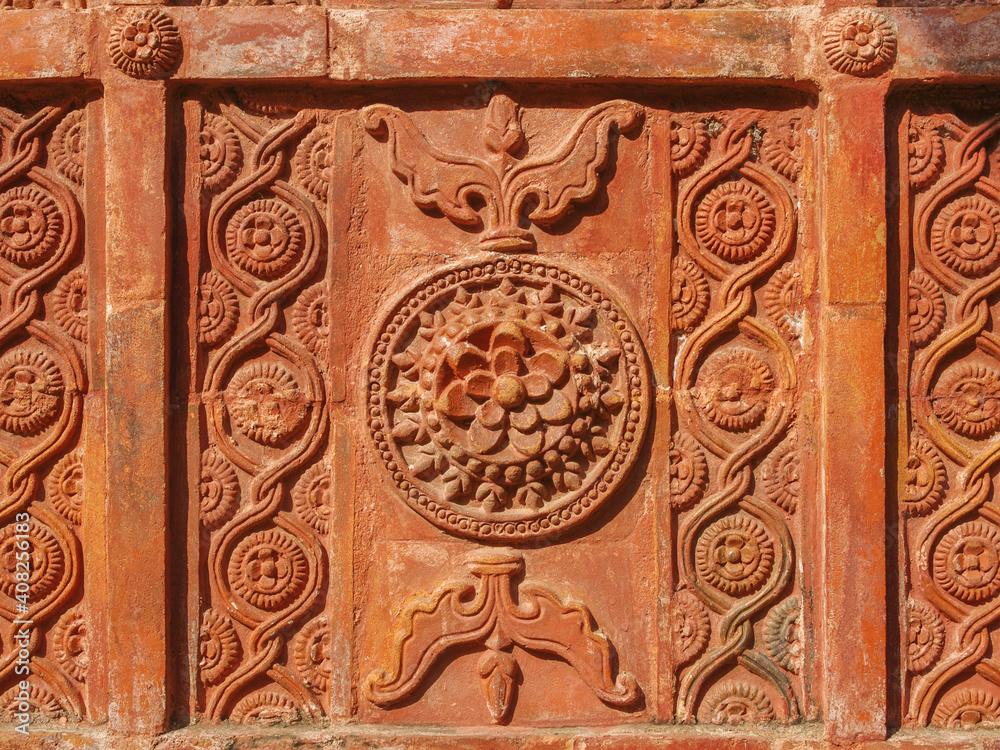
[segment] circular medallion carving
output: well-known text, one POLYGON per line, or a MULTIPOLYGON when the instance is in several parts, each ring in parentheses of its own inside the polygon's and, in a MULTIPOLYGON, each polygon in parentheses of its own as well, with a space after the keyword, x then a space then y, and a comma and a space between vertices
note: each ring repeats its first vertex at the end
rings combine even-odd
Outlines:
POLYGON ((308 560, 300 543, 286 531, 279 529, 272 529, 251 533, 237 545, 228 567, 228 577, 233 590, 246 601, 261 610, 270 611, 281 610, 293 602, 303 592, 308 575, 308 560))
POLYGON ((18 349, 0 358, 0 429, 21 436, 30 436, 36 434, 52 423, 58 414, 63 390, 63 379, 57 367, 45 353, 18 349))
POLYGON ((936 415, 953 431, 970 438, 982 439, 994 433, 1000 425, 1000 376, 993 370, 980 365, 966 364, 954 368, 948 376, 943 378, 933 397, 933 408, 936 415))
POLYGON ((1000 207, 995 202, 980 195, 974 195, 957 198, 948 203, 935 218, 931 228, 930 247, 934 255, 944 264, 964 275, 974 277, 984 276, 994 270, 1000 260, 1000 248, 997 241, 1000 230, 1000 207))
POLYGON ((908 308, 910 336, 915 346, 923 347, 936 337, 941 330, 945 321, 946 311, 944 297, 937 283, 926 274, 918 270, 913 270, 910 275, 908 308))
POLYGON ((29 687, 27 699, 22 698, 20 689, 18 685, 12 687, 0 696, 0 716, 4 721, 12 723, 17 721, 15 714, 30 713, 32 723, 40 721, 47 721, 61 717, 65 714, 55 694, 48 686, 32 682, 29 687))
POLYGON ((249 202, 240 208, 229 220, 226 236, 228 256, 238 267, 261 279, 274 279, 285 273, 294 265, 302 250, 304 241, 304 231, 297 212, 286 203, 275 199, 263 199, 249 202))
POLYGON ((930 185, 938 176, 944 161, 944 148, 941 136, 936 129, 925 125, 911 124, 908 133, 908 166, 909 178, 911 186, 918 190, 930 185))
MULTIPOLYGON (((30 601, 34 604, 42 601, 57 587, 65 572, 65 559, 63 550, 52 531, 33 518, 29 521, 28 538, 30 559, 29 564, 30 570, 27 582, 29 589, 30 601)), ((7 596, 13 599, 18 592, 17 545, 17 525, 12 523, 0 529, 0 590, 7 596)))
POLYGON ((650 387, 646 360, 635 330, 617 305, 591 282, 548 263, 500 260, 464 266, 432 276, 399 302, 381 328, 371 356, 368 387, 371 437, 379 457, 410 505, 431 522, 458 535, 479 538, 524 539, 542 537, 579 522, 597 508, 623 480, 637 456, 648 418, 650 387))
POLYGON ((708 152, 709 140, 707 128, 704 121, 691 118, 685 118, 671 121, 670 130, 671 152, 671 161, 672 169, 676 174, 683 175, 689 173, 700 164, 708 152))
POLYGON ((243 155, 241 143, 235 131, 226 119, 218 115, 206 112, 199 138, 199 152, 202 183, 205 189, 212 191, 224 190, 234 182, 242 167, 243 155))
POLYGON ((181 55, 181 41, 178 29, 172 18, 159 8, 151 8, 142 11, 129 13, 115 23, 109 36, 107 48, 112 63, 121 71, 134 78, 149 78, 171 72, 181 55))
POLYGON ((774 559, 774 543, 765 528, 755 519, 742 513, 720 519, 710 525, 699 538, 695 549, 696 567, 701 577, 713 587, 732 596, 743 596, 756 590, 770 577, 774 559))
POLYGON ((967 729, 984 728, 995 728, 1000 726, 1000 700, 997 696, 978 689, 964 689, 950 695, 939 704, 933 715, 932 723, 938 727, 967 729))
POLYGON ((906 516, 924 516, 939 506, 944 497, 947 483, 947 472, 943 461, 938 452, 926 438, 916 435, 911 441, 909 456, 904 477, 906 482, 902 500, 902 513, 906 516))
POLYGON ((695 227, 697 236, 702 245, 716 255, 728 261, 739 262, 750 260, 760 254, 772 239, 775 227, 775 211, 770 199, 756 186, 743 178, 722 183, 709 192, 699 203, 695 216, 695 227))
POLYGON ((213 529, 219 527, 232 518, 238 508, 240 492, 237 476, 231 464, 215 450, 210 448, 204 452, 202 456, 199 488, 200 494, 200 507, 202 522, 208 528, 213 529))
POLYGON ((1000 586, 1000 528, 985 522, 976 521, 965 523, 953 529, 939 542, 933 557, 933 572, 935 581, 943 588, 957 598, 971 604, 980 604, 994 597, 1000 586))
POLYGON ((54 199, 36 186, 15 187, 0 195, 0 257, 23 267, 34 267, 49 259, 58 249, 64 230, 64 218, 54 199))
POLYGON ((764 309, 768 316, 788 339, 796 339, 802 337, 805 311, 802 278, 797 266, 792 263, 785 263, 772 277, 764 289, 764 309))
POLYGON ((943 650, 945 639, 945 627, 941 617, 935 610, 925 604, 911 600, 907 606, 907 630, 908 634, 907 653, 907 669, 916 672, 924 671, 937 660, 943 650))
POLYGON ((293 158, 293 169, 297 178, 307 190, 320 200, 326 200, 333 173, 333 163, 332 140, 330 134, 330 126, 324 124, 315 128, 300 144, 293 158))
POLYGON ((301 713, 295 701, 289 696, 272 692, 260 692, 248 696, 240 701, 234 708, 230 716, 231 721, 240 724, 268 726, 293 723, 301 719, 301 713))
POLYGON ((796 437, 792 438, 778 446, 763 464, 761 475, 764 492, 768 499, 789 513, 795 513, 801 497, 801 462, 796 437))
POLYGON ((71 610, 60 619, 53 631, 53 640, 55 656, 59 663, 68 674, 78 681, 84 682, 89 664, 88 630, 86 620, 78 610, 71 610))
POLYGON ((709 360, 701 369, 698 377, 697 400, 706 417, 718 426, 730 431, 746 431, 758 425, 764 416, 774 389, 774 380, 770 367, 759 355, 751 351, 741 349, 719 355, 709 360))
POLYGON ((673 652, 676 664, 681 665, 691 661, 701 654, 707 643, 710 635, 710 620, 707 610, 694 594, 686 590, 676 592, 671 602, 671 625, 673 652))
POLYGON ((208 346, 215 346, 228 338, 234 331, 238 322, 239 310, 238 298, 232 286, 216 272, 210 271, 202 275, 198 293, 198 341, 208 346))
POLYGON ((295 663, 308 686, 319 691, 325 691, 329 686, 332 675, 332 663, 331 640, 328 623, 326 617, 320 617, 307 624, 296 637, 294 643, 295 663))
POLYGON ((774 128, 765 133, 761 153, 766 164, 772 169, 792 182, 797 182, 801 168, 801 143, 800 122, 796 119, 785 125, 774 128))
POLYGON ((216 684, 233 671, 239 660, 241 647, 233 626, 229 618, 220 613, 210 609, 203 613, 199 638, 199 675, 202 682, 208 685, 216 684))
POLYGON ((877 12, 859 9, 853 9, 828 20, 823 32, 823 48, 827 59, 832 68, 838 72, 858 76, 875 75, 891 65, 895 58, 897 45, 896 33, 886 17, 877 12))
POLYGON ((314 529, 321 535, 329 534, 332 514, 331 497, 331 484, 330 469, 326 462, 320 462, 309 468, 302 476, 292 490, 293 506, 299 518, 314 529))
POLYGON ((780 666, 792 673, 798 674, 802 666, 803 653, 801 611, 798 600, 793 598, 785 601, 773 610, 765 623, 764 630, 764 638, 767 651, 780 666))
POLYGON ((80 110, 74 110, 67 114, 54 130, 49 152, 53 162, 58 172, 76 184, 82 184, 84 176, 84 170, 86 146, 86 128, 84 120, 84 113, 80 110))
POLYGON ((240 431, 254 442, 269 446, 281 446, 297 432, 305 420, 308 412, 308 401, 291 372, 281 364, 270 362, 255 362, 243 366, 233 378, 226 392, 226 403, 233 420, 240 431))
POLYGON ((671 276, 672 303, 671 301, 672 324, 673 330, 690 330, 696 327, 704 317, 709 305, 709 287, 703 273, 693 261, 685 256, 679 256, 674 259, 671 276))
POLYGON ((714 724, 735 726, 749 723, 756 724, 774 720, 775 715, 770 701, 764 693, 755 686, 737 682, 727 682, 714 687, 705 698, 705 712, 709 721, 714 724))
POLYGON ((83 465, 80 454, 74 451, 62 457, 54 467, 46 482, 47 498, 61 515, 73 524, 79 525, 82 521, 82 516, 84 500, 83 465))
POLYGON ((61 328, 74 338, 84 343, 88 342, 88 320, 87 279, 85 271, 80 267, 69 272, 60 279, 52 298, 54 315, 57 322, 61 328))
POLYGON ((330 322, 328 308, 328 289, 326 283, 320 283, 310 287, 301 293, 292 308, 292 326, 295 336, 314 355, 322 359, 327 356, 330 322))
POLYGON ((678 431, 674 435, 669 447, 670 495, 670 504, 677 508, 683 508, 699 501, 703 495, 708 479, 708 467, 705 455, 699 444, 691 437, 678 431))

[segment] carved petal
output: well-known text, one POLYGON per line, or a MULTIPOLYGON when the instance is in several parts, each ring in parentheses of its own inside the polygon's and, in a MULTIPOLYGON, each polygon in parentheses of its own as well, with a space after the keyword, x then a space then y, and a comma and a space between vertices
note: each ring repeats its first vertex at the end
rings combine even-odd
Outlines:
POLYGON ((523 433, 528 433, 535 429, 540 423, 539 413, 535 406, 531 404, 524 404, 519 408, 509 413, 509 417, 511 426, 523 433))
POLYGON ((491 394, 494 379, 492 375, 485 371, 479 371, 473 373, 466 378, 466 390, 468 394, 474 398, 489 398, 491 394))
POLYGON ((446 355, 449 363, 460 378, 464 378, 471 373, 477 370, 485 370, 488 365, 485 353, 479 349, 464 343, 454 343, 448 349, 446 355))
POLYGON ((521 433, 515 429, 511 429, 509 436, 512 444, 519 452, 526 456, 534 456, 541 452, 544 442, 544 435, 540 432, 528 434, 521 433))
POLYGON ((572 415, 572 408, 568 399, 560 391, 554 391, 550 399, 546 402, 538 406, 539 413, 543 420, 550 424, 561 424, 568 420, 572 415))
POLYGON ((568 371, 568 356, 562 352, 552 351, 543 351, 530 359, 528 363, 529 370, 533 373, 541 373, 554 385, 559 385, 565 377, 568 371))
POLYGON ((504 425, 507 413, 505 409, 495 402, 494 400, 490 399, 479 407, 476 413, 477 421, 487 428, 495 428, 504 425))
POLYGON ((544 375, 538 372, 528 372, 530 373, 522 378, 522 382, 526 388, 529 397, 537 400, 547 398, 552 391, 552 387, 548 378, 544 375))
POLYGON ((501 441, 504 435, 504 431, 500 427, 492 428, 488 428, 480 423, 479 419, 475 419, 472 423, 469 429, 468 435, 470 442, 475 449, 481 453, 487 453, 493 450, 501 441))
POLYGON ((467 419, 472 417, 476 414, 477 405, 466 393, 465 384, 459 380, 450 385, 436 401, 435 406, 437 410, 454 419, 467 419))
POLYGON ((519 375, 523 370, 523 361, 520 355, 511 347, 501 347, 494 350, 492 366, 495 375, 519 375))
POLYGON ((523 355, 527 350, 527 341, 519 326, 514 323, 506 322, 498 325, 493 334, 490 344, 490 350, 495 351, 501 347, 508 347, 518 353, 523 355))

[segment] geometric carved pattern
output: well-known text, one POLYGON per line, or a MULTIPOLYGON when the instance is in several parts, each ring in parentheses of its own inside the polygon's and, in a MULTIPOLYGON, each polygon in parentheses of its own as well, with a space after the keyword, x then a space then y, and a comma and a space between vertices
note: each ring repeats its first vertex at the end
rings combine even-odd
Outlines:
POLYGON ((963 727, 996 725, 1000 700, 1000 673, 989 652, 1000 611, 1000 516, 996 511, 993 476, 999 459, 991 439, 1000 427, 1000 353, 993 320, 1000 269, 1000 183, 985 168, 1000 128, 1000 117, 974 115, 967 121, 951 114, 906 113, 901 124, 901 148, 908 164, 909 179, 901 182, 902 231, 908 234, 909 255, 900 260, 910 288, 901 311, 910 333, 900 341, 900 361, 907 375, 906 407, 909 454, 901 463, 899 496, 905 544, 901 562, 909 599, 904 605, 905 720, 906 724, 963 727))

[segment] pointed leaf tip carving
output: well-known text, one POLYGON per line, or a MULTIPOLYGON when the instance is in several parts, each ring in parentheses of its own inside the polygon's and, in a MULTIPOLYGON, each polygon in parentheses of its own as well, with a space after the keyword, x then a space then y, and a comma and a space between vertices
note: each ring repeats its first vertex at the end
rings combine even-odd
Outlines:
POLYGON ((535 241, 530 232, 521 225, 526 207, 531 206, 527 218, 539 225, 551 224, 566 215, 574 204, 591 200, 600 185, 598 176, 610 158, 612 130, 628 132, 641 122, 644 110, 635 103, 619 100, 603 103, 583 112, 559 146, 547 154, 518 161, 513 155, 523 146, 525 139, 516 102, 501 93, 492 98, 485 114, 482 136, 490 160, 448 153, 431 144, 403 110, 386 105, 370 105, 360 111, 361 125, 373 136, 385 134, 390 148, 390 162, 393 172, 407 184, 412 201, 423 210, 437 209, 457 225, 482 228, 480 243, 484 250, 517 252, 534 249, 535 241))

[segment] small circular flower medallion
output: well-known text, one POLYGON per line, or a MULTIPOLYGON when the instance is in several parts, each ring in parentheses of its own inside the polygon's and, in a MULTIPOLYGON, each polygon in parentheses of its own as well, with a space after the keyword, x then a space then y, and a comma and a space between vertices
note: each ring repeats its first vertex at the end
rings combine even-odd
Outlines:
POLYGON ((943 699, 934 712, 932 722, 935 726, 946 728, 973 729, 992 729, 1000 726, 1000 698, 993 694, 977 689, 965 689, 954 693, 943 699))
POLYGON ((764 723, 775 719, 774 711, 770 701, 764 693, 755 686, 738 682, 727 682, 717 686, 708 693, 705 699, 705 718, 713 724, 735 726, 745 724, 764 723))
POLYGON ((109 36, 107 48, 112 62, 118 69, 133 78, 151 78, 171 72, 179 59, 181 51, 181 41, 179 32, 173 19, 159 8, 152 8, 137 12, 129 12, 116 22, 109 36))
POLYGON ((68 113, 54 130, 50 151, 52 159, 58 171, 64 176, 77 184, 82 184, 84 176, 84 165, 86 149, 86 131, 82 110, 75 110, 68 113))
POLYGON ((63 391, 63 378, 57 367, 45 353, 17 349, 0 358, 0 429, 21 436, 31 436, 38 433, 53 422, 58 413, 63 391))
POLYGON ((794 674, 798 674, 802 668, 803 652, 801 614, 801 609, 796 598, 786 600, 772 611, 764 626, 764 639, 767 650, 778 664, 794 674))
POLYGON ((708 483, 708 466, 704 452, 695 439, 685 433, 679 432, 674 435, 669 447, 670 497, 670 504, 676 508, 684 508, 700 500, 708 483))
POLYGON ((723 429, 736 432, 749 430, 759 424, 765 415, 774 387, 774 379, 771 369, 759 355, 751 351, 741 349, 720 355, 709 360, 702 368, 698 378, 698 403, 707 418, 723 429))
POLYGON ((797 438, 793 437, 777 447, 763 464, 761 471, 761 478, 765 494, 770 500, 789 513, 795 513, 801 498, 801 479, 802 469, 797 438))
POLYGON ((907 650, 907 668, 915 672, 922 672, 937 660, 943 650, 945 639, 945 627, 941 617, 935 610, 925 604, 910 600, 906 609, 908 637, 907 650))
POLYGON ((670 122, 671 163, 672 169, 678 176, 687 174, 697 167, 705 157, 708 151, 709 137, 705 121, 692 117, 684 117, 670 122))
POLYGON ((34 186, 12 188, 0 195, 0 257, 22 267, 35 267, 49 259, 59 247, 64 231, 63 216, 52 197, 34 186))
POLYGON ((199 139, 199 149, 202 183, 206 190, 213 191, 225 190, 235 180, 239 173, 243 162, 243 153, 240 141, 233 127, 221 116, 209 113, 205 115, 199 139))
POLYGON ((980 195, 972 195, 955 199, 944 206, 935 218, 931 228, 930 247, 934 255, 944 264, 966 276, 981 277, 993 271, 1000 262, 1000 246, 997 241, 1000 230, 1000 207, 995 202, 980 195))
POLYGON ((61 515, 69 521, 77 525, 81 523, 84 503, 83 466, 80 454, 75 451, 61 458, 56 464, 46 482, 47 498, 61 515))
POLYGON ((60 619, 53 631, 54 652, 58 661, 70 676, 79 681, 84 682, 89 664, 89 645, 86 619, 79 610, 71 610, 60 619))
POLYGON ((64 551, 51 530, 31 517, 28 530, 29 557, 29 576, 26 582, 18 580, 18 535, 23 524, 10 524, 0 529, 0 589, 7 597, 14 598, 18 592, 18 584, 27 584, 30 602, 35 603, 43 601, 58 585, 66 572, 64 551))
POLYGON ((240 208, 229 220, 226 237, 228 254, 232 261, 240 268, 261 279, 274 279, 285 273, 294 265, 302 250, 304 242, 302 225, 295 209, 282 201, 268 199, 251 201, 240 208))
POLYGON ((911 441, 907 465, 904 477, 906 483, 902 498, 901 509, 904 516, 919 516, 926 515, 939 506, 944 497, 947 483, 947 472, 943 461, 938 452, 928 440, 921 436, 914 436, 911 441))
POLYGON ((549 263, 500 260, 461 266, 435 274, 397 301, 377 333, 370 360, 367 396, 371 441, 387 472, 412 508, 433 523, 457 535, 483 539, 532 539, 559 532, 589 516, 623 480, 636 459, 648 419, 650 387, 647 364, 637 333, 619 306, 593 283, 549 263))
POLYGON ((935 581, 953 596, 967 603, 977 605, 992 599, 1000 589, 1000 529, 988 522, 972 521, 956 527, 943 537, 933 554, 933 572, 935 581))
POLYGON ((967 363, 955 368, 943 378, 934 392, 932 402, 934 412, 947 426, 959 434, 974 439, 984 439, 996 431, 1000 425, 1000 376, 992 369, 979 365, 967 363))
POLYGON ((234 723, 249 725, 270 726, 293 723, 301 719, 301 712, 296 702, 289 696, 273 692, 261 692, 248 696, 237 703, 229 717, 234 723))
POLYGON ((911 339, 916 347, 922 347, 931 342, 940 332, 943 326, 946 314, 944 297, 937 283, 922 271, 915 270, 910 274, 908 300, 908 319, 911 339))
POLYGON ((333 173, 333 155, 329 125, 323 124, 313 130, 300 144, 293 159, 293 168, 297 178, 312 195, 321 200, 326 200, 333 173))
POLYGON ((202 454, 199 489, 202 524, 211 529, 218 528, 233 517, 238 507, 240 490, 237 476, 231 464, 214 449, 210 448, 202 454))
POLYGON ((308 288, 301 293, 292 308, 292 328, 297 339, 302 342, 311 353, 323 359, 327 356, 328 342, 330 331, 330 321, 328 307, 328 289, 326 283, 319 283, 308 288))
POLYGON ((214 271, 210 271, 202 275, 198 290, 198 341, 208 346, 215 346, 228 338, 234 331, 238 322, 239 310, 238 298, 231 284, 214 271))
POLYGON ((308 574, 308 560, 300 543, 289 533, 279 528, 251 533, 238 544, 230 560, 228 568, 229 579, 235 593, 250 604, 259 609, 271 612, 281 610, 293 602, 303 592, 308 574))
POLYGON ((703 273, 693 261, 685 256, 679 256, 674 260, 671 275, 671 290, 672 294, 671 307, 671 322, 674 330, 690 330, 696 327, 704 317, 709 305, 709 287, 703 273))
POLYGON ((910 126, 908 136, 908 168, 910 183, 913 188, 918 190, 928 186, 936 179, 939 174, 944 161, 944 149, 943 142, 938 130, 924 123, 914 123, 910 126))
POLYGON ((292 373, 283 365, 272 362, 255 362, 243 366, 235 375, 225 393, 225 401, 229 412, 238 429, 250 439, 260 444, 275 447, 281 447, 296 434, 306 418, 309 408, 307 399, 292 373))
POLYGON ((295 638, 294 647, 296 665, 309 686, 324 692, 329 686, 332 675, 332 647, 328 621, 325 617, 319 617, 306 625, 295 638))
POLYGON ((707 610, 694 594, 687 590, 677 591, 671 601, 670 614, 673 651, 677 664, 684 664, 691 661, 701 653, 707 644, 710 634, 710 620, 707 610))
POLYGON ((300 519, 322 535, 329 534, 332 512, 330 467, 325 461, 321 461, 308 469, 295 485, 292 491, 293 506, 300 519))
POLYGON ((757 590, 770 576, 774 559, 774 543, 765 528, 756 520, 743 512, 720 519, 709 526, 698 540, 695 553, 698 573, 713 587, 731 596, 742 596, 757 590))
POLYGON ((59 326, 74 338, 84 343, 88 342, 88 318, 87 279, 85 271, 80 267, 62 276, 52 297, 54 315, 59 326))
POLYGON ((785 336, 792 340, 799 338, 803 335, 805 314, 805 308, 802 276, 795 263, 787 263, 776 271, 764 289, 764 308, 768 316, 785 336))
POLYGON ((214 610, 208 609, 203 614, 199 638, 199 677, 204 684, 212 685, 217 683, 235 668, 239 660, 241 648, 232 623, 228 617, 214 610))
POLYGON ((897 42, 896 32, 886 17, 878 12, 861 9, 854 9, 835 16, 828 21, 823 32, 823 48, 827 59, 832 68, 838 72, 858 76, 876 75, 891 65, 896 56, 897 42))
POLYGON ((775 228, 775 210, 769 198, 755 185, 743 178, 722 183, 709 192, 699 203, 695 216, 695 228, 698 239, 703 246, 714 254, 730 262, 741 262, 753 259, 765 249, 773 237, 775 228))

